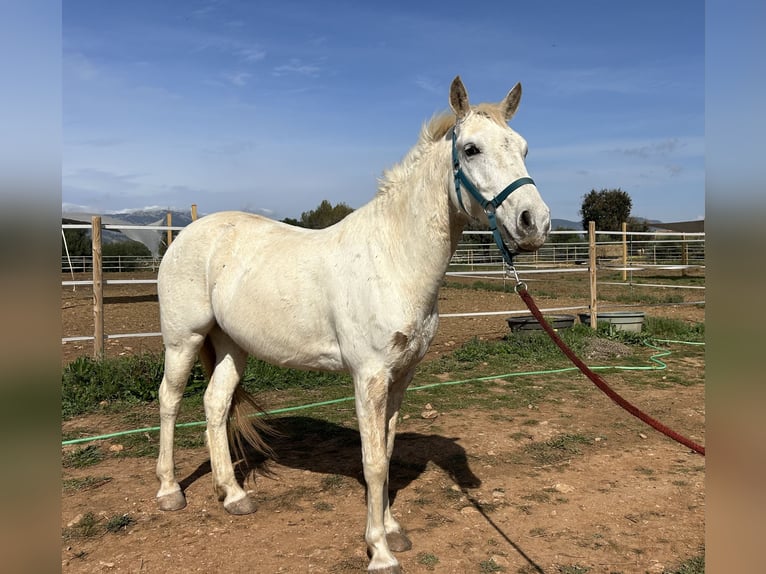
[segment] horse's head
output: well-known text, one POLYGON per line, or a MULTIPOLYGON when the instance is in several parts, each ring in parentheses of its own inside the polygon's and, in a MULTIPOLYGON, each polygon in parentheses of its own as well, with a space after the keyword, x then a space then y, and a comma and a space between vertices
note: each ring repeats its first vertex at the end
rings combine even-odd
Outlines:
POLYGON ((544 243, 550 229, 550 213, 528 173, 525 164, 527 142, 506 124, 517 111, 521 96, 521 85, 517 83, 502 101, 496 104, 480 104, 471 108, 465 87, 458 76, 453 80, 450 91, 450 105, 456 116, 456 123, 452 135, 454 177, 453 200, 457 209, 496 227, 511 253, 534 251, 544 243))

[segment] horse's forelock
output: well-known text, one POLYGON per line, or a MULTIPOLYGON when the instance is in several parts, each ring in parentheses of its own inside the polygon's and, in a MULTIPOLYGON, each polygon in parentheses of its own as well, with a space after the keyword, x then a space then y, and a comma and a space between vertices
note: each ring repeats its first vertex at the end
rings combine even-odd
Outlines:
MULTIPOLYGON (((455 124, 455 115, 451 113, 444 113, 433 117, 426 126, 425 131, 430 141, 435 142, 443 138, 448 134, 455 124)), ((500 105, 496 103, 481 103, 472 107, 472 111, 477 114, 485 117, 503 126, 508 126, 504 116, 500 105)))
POLYGON ((455 115, 451 113, 444 113, 433 117, 430 121, 429 121, 424 130, 428 138, 432 143, 438 141, 446 136, 455 124, 455 115))

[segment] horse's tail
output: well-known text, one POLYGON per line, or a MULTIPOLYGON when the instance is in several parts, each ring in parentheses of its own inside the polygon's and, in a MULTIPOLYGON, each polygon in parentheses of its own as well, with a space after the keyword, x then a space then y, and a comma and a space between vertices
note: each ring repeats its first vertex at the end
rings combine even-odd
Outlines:
POLYGON ((264 456, 270 458, 275 458, 275 451, 262 439, 263 434, 275 435, 280 434, 263 419, 265 412, 256 401, 255 397, 238 384, 234 392, 229 413, 229 418, 227 427, 230 444, 233 448, 235 456, 240 459, 245 457, 245 453, 248 445, 264 456))
MULTIPOLYGON (((263 419, 264 411, 257 402, 254 396, 238 385, 234 392, 230 408, 227 429, 229 444, 233 447, 235 458, 240 459, 245 457, 246 448, 248 444, 259 453, 268 458, 276 458, 273 450, 263 439, 261 435, 266 434, 276 436, 280 434, 263 419)), ((210 339, 206 338, 199 352, 199 357, 208 380, 212 375, 215 362, 215 352, 210 339)))

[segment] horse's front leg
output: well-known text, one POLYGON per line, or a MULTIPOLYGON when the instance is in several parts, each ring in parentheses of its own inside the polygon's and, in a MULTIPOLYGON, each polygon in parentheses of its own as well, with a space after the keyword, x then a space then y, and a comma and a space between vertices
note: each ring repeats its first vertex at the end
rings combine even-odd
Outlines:
POLYGON ((389 460, 388 451, 388 426, 387 422, 389 373, 380 372, 370 376, 355 375, 355 403, 361 439, 363 467, 367 490, 367 520, 365 537, 371 556, 368 571, 380 574, 400 574, 399 563, 391 552, 387 539, 386 518, 393 520, 388 509, 388 500, 387 485, 389 460))
MULTIPOLYGON (((414 375, 414 369, 397 379, 391 384, 388 397, 387 417, 388 426, 386 450, 390 474, 390 463, 393 452, 396 434, 396 427, 404 394, 414 375)), ((395 552, 403 552, 411 549, 412 545, 404 530, 391 513, 388 493, 389 489, 388 473, 384 490, 385 504, 384 521, 387 541, 390 549, 395 552)))

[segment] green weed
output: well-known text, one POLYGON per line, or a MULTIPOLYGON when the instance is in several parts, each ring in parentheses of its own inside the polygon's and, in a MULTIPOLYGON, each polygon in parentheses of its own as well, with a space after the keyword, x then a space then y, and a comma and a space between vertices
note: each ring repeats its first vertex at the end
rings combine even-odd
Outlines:
POLYGON ((63 535, 64 539, 81 538, 91 538, 100 534, 101 530, 98 525, 99 521, 93 512, 88 512, 74 525, 63 530, 63 535))
POLYGON ((524 447, 524 452, 530 456, 537 463, 543 465, 555 464, 564 461, 574 455, 581 454, 580 445, 589 445, 592 441, 583 435, 575 434, 564 434, 541 443, 532 443, 524 447))
POLYGON ((115 533, 121 531, 126 530, 131 524, 135 523, 135 520, 127 514, 123 514, 121 515, 116 515, 110 518, 106 521, 105 528, 107 532, 115 533))
POLYGON ((504 567, 499 565, 492 559, 482 561, 479 565, 480 567, 480 572, 483 574, 490 574, 495 572, 499 572, 506 571, 504 567))
POLYGON ((667 570, 662 574, 704 574, 705 570, 705 559, 704 554, 693 557, 684 562, 677 568, 673 570, 667 570))
POLYGON ((434 570, 436 565, 439 564, 439 560, 437 556, 431 553, 427 553, 421 552, 417 556, 418 563, 424 565, 429 570, 434 570))
POLYGON ((97 445, 92 444, 85 447, 77 448, 74 450, 64 453, 62 460, 62 466, 65 468, 81 468, 97 464, 104 459, 104 455, 97 445))
POLYGON ((90 477, 64 479, 62 485, 63 491, 68 493, 88 490, 97 488, 106 484, 112 481, 112 477, 105 476, 95 477, 88 476, 90 477))

